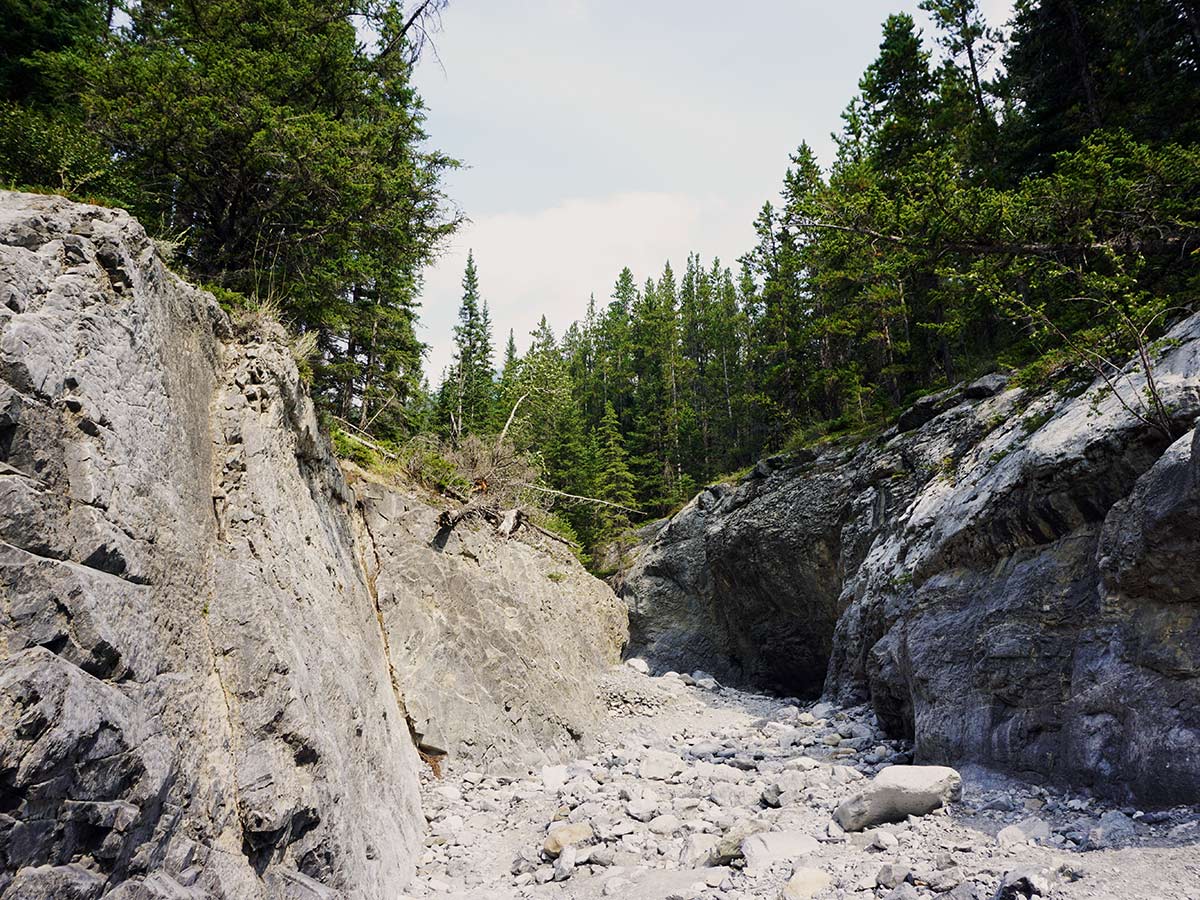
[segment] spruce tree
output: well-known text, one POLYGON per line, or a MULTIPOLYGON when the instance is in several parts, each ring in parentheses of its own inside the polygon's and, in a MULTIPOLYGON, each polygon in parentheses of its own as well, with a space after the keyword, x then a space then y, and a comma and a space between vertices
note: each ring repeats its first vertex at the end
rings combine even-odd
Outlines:
MULTIPOLYGON (((598 498, 620 506, 632 507, 634 503, 634 480, 627 463, 627 456, 616 413, 611 403, 607 405, 598 430, 596 489, 598 498)), ((601 507, 599 511, 600 531, 606 537, 629 525, 628 514, 623 510, 613 507, 601 507)))
POLYGON ((995 126, 985 94, 984 72, 1002 39, 1001 35, 986 22, 978 0, 921 0, 920 9, 929 12, 940 33, 937 41, 944 47, 952 61, 965 60, 967 74, 979 124, 995 126))
POLYGON ((586 496, 593 489, 592 460, 586 440, 582 416, 575 399, 568 371, 557 341, 543 315, 538 326, 531 334, 533 340, 519 367, 518 393, 527 397, 520 410, 517 429, 520 446, 530 448, 540 454, 548 480, 562 490, 586 496))
POLYGON ((450 413, 452 434, 456 436, 485 433, 493 429, 496 412, 495 374, 492 361, 492 342, 487 304, 480 298, 478 274, 471 251, 469 253, 463 280, 463 295, 458 314, 459 321, 454 330, 456 351, 452 370, 450 374, 452 397, 450 413))
POLYGON ((894 14, 886 20, 878 57, 868 68, 860 84, 874 157, 879 167, 885 172, 901 167, 911 161, 915 154, 929 145, 928 122, 935 81, 930 69, 930 53, 923 48, 921 35, 909 14, 894 14))

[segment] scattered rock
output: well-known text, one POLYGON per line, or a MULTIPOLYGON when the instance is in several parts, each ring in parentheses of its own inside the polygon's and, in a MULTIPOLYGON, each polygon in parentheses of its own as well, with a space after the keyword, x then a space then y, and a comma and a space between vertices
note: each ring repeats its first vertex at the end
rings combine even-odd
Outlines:
POLYGON ((831 877, 822 870, 806 867, 800 867, 795 870, 780 894, 780 900, 811 900, 832 883, 831 877))
POLYGON ((762 871, 778 860, 793 859, 815 852, 819 849, 819 842, 810 835, 799 832, 761 832, 744 839, 740 848, 747 871, 762 871))
POLYGON ((1049 897, 1051 884, 1048 871, 1030 867, 1026 867, 1005 873, 999 887, 994 895, 994 900, 1026 900, 1033 897, 1049 897))
POLYGON ((672 835, 679 831, 681 826, 680 820, 675 816, 671 814, 663 814, 651 819, 648 825, 650 831, 656 834, 668 836, 672 835))
POLYGON ((555 861, 553 868, 553 879, 556 881, 563 881, 570 877, 574 871, 576 863, 577 852, 575 847, 569 845, 562 848, 561 852, 555 861))
POLYGON ((1104 814, 1100 819, 1098 824, 1088 832, 1087 845, 1089 849, 1098 849, 1126 844, 1136 836, 1136 827, 1133 821, 1122 812, 1114 810, 1104 814))
POLYGON ((565 848, 588 842, 594 838, 593 826, 585 822, 553 825, 548 832, 543 845, 544 852, 550 857, 557 857, 565 848))
POLYGON ((894 850, 898 847, 899 841, 895 834, 886 830, 879 830, 874 837, 873 847, 886 852, 894 850))
POLYGON ((902 821, 909 816, 923 816, 961 796, 961 777, 954 769, 938 766, 891 766, 884 769, 860 792, 837 807, 834 818, 845 831, 858 831, 880 824, 902 821))
POLYGON ((909 868, 901 864, 889 863, 881 867, 874 879, 876 885, 891 890, 908 879, 910 872, 909 868))
POLYGON ((641 761, 639 769, 639 773, 642 778, 652 780, 666 780, 684 771, 685 766, 682 759, 676 754, 664 751, 652 750, 646 752, 641 761))

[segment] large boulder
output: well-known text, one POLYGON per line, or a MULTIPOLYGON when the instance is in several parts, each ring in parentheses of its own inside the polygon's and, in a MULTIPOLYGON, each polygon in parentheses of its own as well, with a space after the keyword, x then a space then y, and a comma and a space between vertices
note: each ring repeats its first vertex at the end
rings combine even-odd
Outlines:
POLYGON ((961 798, 962 780, 958 772, 949 767, 895 765, 883 769, 861 790, 838 806, 834 814, 835 822, 846 831, 859 831, 883 824, 902 821, 909 816, 922 816, 961 798))

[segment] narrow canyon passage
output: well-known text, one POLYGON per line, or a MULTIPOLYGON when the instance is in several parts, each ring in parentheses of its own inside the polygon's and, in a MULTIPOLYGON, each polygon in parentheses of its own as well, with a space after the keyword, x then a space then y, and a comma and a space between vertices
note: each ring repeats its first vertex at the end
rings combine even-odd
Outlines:
POLYGON ((1115 808, 1082 795, 1052 790, 982 771, 964 771, 961 799, 936 811, 857 831, 843 831, 839 806, 885 766, 910 762, 908 745, 885 739, 864 707, 841 710, 730 689, 702 676, 646 675, 627 664, 607 674, 602 688, 610 718, 593 751, 571 762, 508 775, 475 771, 452 762, 438 779, 427 772, 422 783, 423 806, 431 828, 410 897, 583 900, 606 897, 640 900, 724 900, 844 895, 905 900, 935 896, 955 899, 1044 896, 1067 898, 1200 899, 1200 812, 1187 807, 1155 812, 1115 808))

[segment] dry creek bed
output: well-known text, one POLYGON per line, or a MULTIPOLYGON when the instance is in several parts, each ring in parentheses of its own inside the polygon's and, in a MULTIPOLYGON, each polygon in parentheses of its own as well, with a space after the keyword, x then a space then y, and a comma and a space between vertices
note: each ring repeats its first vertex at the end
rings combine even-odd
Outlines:
POLYGON ((723 900, 831 898, 862 900, 1019 900, 1023 898, 1127 898, 1131 900, 1200 900, 1200 808, 1190 807, 1150 811, 1109 805, 1086 794, 1038 786, 983 771, 963 770, 956 798, 928 813, 846 832, 837 823, 839 805, 870 787, 880 770, 912 763, 908 745, 884 738, 867 708, 842 709, 733 690, 702 674, 650 676, 637 659, 608 673, 603 686, 610 725, 586 757, 506 776, 450 765, 439 778, 425 776, 422 789, 429 830, 416 878, 399 898, 498 900, 723 900))

